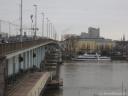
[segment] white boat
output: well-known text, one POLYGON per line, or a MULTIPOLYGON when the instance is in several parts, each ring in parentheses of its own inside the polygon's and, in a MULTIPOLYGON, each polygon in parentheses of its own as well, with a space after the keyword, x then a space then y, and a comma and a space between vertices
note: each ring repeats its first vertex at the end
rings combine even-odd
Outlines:
POLYGON ((98 60, 102 61, 101 60, 105 61, 103 60, 107 61, 105 60, 110 61, 111 59, 112 58, 105 56, 100 56, 99 55, 98 60))
POLYGON ((100 55, 96 53, 97 54, 86 54, 85 52, 85 54, 77 56, 78 57, 72 58, 72 60, 79 61, 88 61, 93 60, 100 61, 104 60, 102 61, 107 60, 108 61, 109 60, 110 62, 111 58, 110 57, 104 56, 100 56, 100 55))
POLYGON ((105 92, 101 93, 95 94, 92 96, 126 96, 126 93, 118 92, 105 92))

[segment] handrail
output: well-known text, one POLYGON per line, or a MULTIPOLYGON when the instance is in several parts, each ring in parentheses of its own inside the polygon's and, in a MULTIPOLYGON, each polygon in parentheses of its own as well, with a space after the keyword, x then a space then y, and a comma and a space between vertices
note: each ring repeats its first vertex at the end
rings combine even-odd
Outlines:
POLYGON ((8 43, 1 43, 0 46, 0 57, 3 56, 4 56, 11 53, 21 50, 32 47, 36 45, 43 44, 41 43, 46 43, 51 41, 55 41, 51 39, 38 39, 36 40, 26 41, 22 42, 8 43))

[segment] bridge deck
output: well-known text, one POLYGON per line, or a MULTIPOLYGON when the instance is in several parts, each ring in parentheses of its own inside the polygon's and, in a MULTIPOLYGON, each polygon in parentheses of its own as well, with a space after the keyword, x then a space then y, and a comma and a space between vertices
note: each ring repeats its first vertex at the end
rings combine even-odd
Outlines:
POLYGON ((8 43, 4 43, 0 44, 0 56, 4 56, 8 54, 20 51, 24 49, 27 49, 37 45, 44 44, 48 45, 47 44, 52 42, 55 40, 47 39, 38 39, 36 40, 28 41, 20 42, 8 43))
POLYGON ((10 92, 8 92, 8 96, 39 96, 42 90, 45 86, 46 82, 47 82, 49 77, 50 77, 50 73, 48 72, 42 73, 44 72, 34 72, 36 73, 32 73, 25 77, 23 81, 22 79, 22 82, 21 82, 15 86, 15 90, 13 90, 10 92))

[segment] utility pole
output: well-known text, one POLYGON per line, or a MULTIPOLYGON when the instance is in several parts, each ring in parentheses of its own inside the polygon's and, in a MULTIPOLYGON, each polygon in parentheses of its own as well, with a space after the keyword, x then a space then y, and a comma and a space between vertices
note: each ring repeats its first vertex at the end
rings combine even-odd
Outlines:
POLYGON ((46 14, 42 13, 43 18, 41 19, 43 19, 42 22, 42 38, 44 35, 44 21, 45 15, 46 14))
POLYGON ((55 26, 53 26, 53 39, 55 39, 55 26))
POLYGON ((36 7, 35 8, 35 29, 34 36, 36 37, 37 25, 37 5, 36 4, 32 6, 36 7))
POLYGON ((52 38, 55 39, 55 28, 53 24, 52 29, 52 38))
POLYGON ((31 23, 31 36, 33 36, 34 27, 33 24, 33 14, 30 15, 31 23))
POLYGON ((57 37, 57 33, 55 27, 54 29, 54 38, 56 41, 57 37))
POLYGON ((55 39, 55 27, 53 27, 53 39, 55 39))
POLYGON ((53 38, 52 33, 53 35, 53 24, 51 22, 51 38, 53 38))
POLYGON ((48 20, 48 36, 50 39, 50 20, 48 20))
POLYGON ((23 19, 22 14, 23 16, 22 12, 23 14, 23 0, 21 0, 21 8, 20 12, 21 10, 20 14, 21 12, 20 16, 21 14, 20 21, 20 41, 22 42, 23 29, 23 19))
POLYGON ((49 20, 50 19, 46 18, 47 22, 47 36, 48 38, 49 30, 49 20))
POLYGON ((52 23, 50 23, 49 26, 50 27, 49 30, 50 28, 49 35, 52 39, 51 35, 52 33, 52 23))

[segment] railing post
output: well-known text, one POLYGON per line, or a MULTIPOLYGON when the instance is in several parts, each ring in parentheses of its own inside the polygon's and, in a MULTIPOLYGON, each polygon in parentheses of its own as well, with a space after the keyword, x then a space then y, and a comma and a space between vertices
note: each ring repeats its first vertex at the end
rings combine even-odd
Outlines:
POLYGON ((2 21, 0 19, 0 34, 2 31, 2 21))

